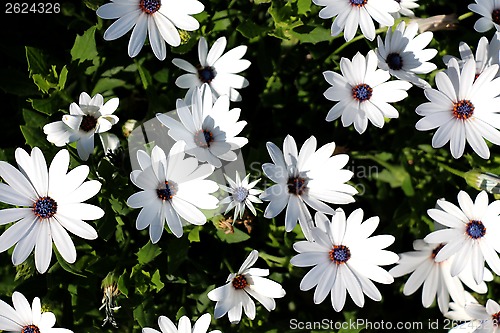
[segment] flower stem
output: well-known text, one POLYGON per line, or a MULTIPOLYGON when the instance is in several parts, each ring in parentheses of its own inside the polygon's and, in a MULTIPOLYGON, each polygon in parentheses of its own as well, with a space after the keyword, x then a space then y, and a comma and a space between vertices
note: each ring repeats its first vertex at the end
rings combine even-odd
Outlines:
POLYGON ((464 14, 463 14, 460 16, 459 16, 457 20, 460 21, 461 21, 469 17, 473 16, 474 13, 473 12, 469 12, 464 14))
POLYGON ((465 177, 465 173, 461 171, 454 169, 443 163, 439 163, 438 161, 438 165, 447 171, 455 175, 463 178, 465 177))

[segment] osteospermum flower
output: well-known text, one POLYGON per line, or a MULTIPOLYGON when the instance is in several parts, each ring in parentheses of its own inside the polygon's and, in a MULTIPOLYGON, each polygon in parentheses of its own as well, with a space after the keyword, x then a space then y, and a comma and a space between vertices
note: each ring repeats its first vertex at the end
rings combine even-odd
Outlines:
MULTIPOLYGON (((206 313, 198 318, 193 326, 191 326, 191 322, 187 316, 183 316, 179 319, 178 328, 175 325, 168 317, 164 316, 160 316, 158 319, 158 325, 162 333, 207 333, 210 324, 211 318, 210 314, 206 313)), ((142 333, 160 333, 158 330, 146 327, 142 329, 142 333)), ((213 330, 208 333, 222 333, 218 330, 213 330)))
POLYGON ((390 74, 398 78, 412 83, 422 88, 430 88, 430 85, 415 74, 426 74, 436 69, 436 65, 428 61, 434 57, 437 53, 437 49, 423 49, 432 41, 433 35, 430 31, 417 35, 418 27, 418 23, 413 23, 405 27, 405 22, 401 21, 393 32, 393 29, 388 29, 384 43, 379 35, 377 38, 378 47, 376 51, 379 60, 378 65, 381 69, 389 71, 390 74))
POLYGON ((258 258, 258 251, 252 250, 249 255, 241 266, 237 273, 231 273, 228 277, 225 285, 214 289, 208 293, 209 299, 217 302, 214 311, 214 318, 220 318, 227 313, 230 323, 237 323, 241 320, 242 308, 249 319, 254 320, 256 311, 254 302, 250 296, 257 300, 269 311, 275 310, 276 304, 274 298, 281 298, 285 296, 285 290, 277 283, 264 277, 269 275, 269 269, 252 268, 258 258))
POLYGON ((442 209, 430 209, 426 211, 433 220, 449 228, 435 231, 426 236, 424 240, 429 243, 446 243, 435 257, 435 262, 442 262, 455 254, 459 260, 454 260, 451 266, 451 275, 456 276, 468 266, 472 271, 475 283, 480 284, 483 280, 485 259, 489 266, 496 274, 500 274, 500 259, 496 252, 500 252, 498 240, 500 236, 500 200, 488 205, 488 196, 485 191, 479 192, 474 203, 466 192, 460 191, 458 195, 459 207, 445 200, 440 200, 438 205, 442 209))
POLYGON ((470 303, 465 306, 465 312, 471 319, 467 322, 456 327, 449 331, 452 333, 494 333, 500 332, 500 305, 493 300, 489 299, 486 304, 486 308, 482 304, 470 303))
POLYGON ((201 36, 198 46, 199 65, 195 66, 182 59, 176 58, 171 61, 174 65, 188 72, 188 74, 184 74, 176 79, 175 83, 179 88, 188 89, 185 99, 190 100, 196 88, 202 86, 205 82, 210 86, 214 99, 224 95, 228 95, 231 101, 241 101, 241 94, 235 89, 246 88, 249 83, 247 79, 237 74, 247 69, 252 62, 242 58, 245 54, 247 50, 247 46, 238 46, 223 54, 227 41, 225 37, 221 37, 215 42, 210 50, 208 50, 208 45, 205 38, 201 36))
POLYGON ((13 307, 0 299, 0 330, 7 331, 12 333, 16 332, 21 333, 74 333, 71 330, 63 328, 53 328, 56 322, 55 315, 51 312, 46 311, 42 312, 40 299, 37 297, 34 298, 31 307, 25 296, 19 292, 15 291, 12 295, 12 299, 13 307))
POLYGON ((67 174, 70 158, 67 150, 62 150, 57 153, 48 169, 44 156, 40 149, 34 147, 30 155, 21 148, 16 149, 15 156, 19 170, 4 161, 0 161, 0 176, 6 183, 0 183, 0 201, 9 204, 26 208, 11 208, 0 210, 0 225, 15 222, 0 237, 0 253, 16 245, 12 254, 12 261, 14 265, 18 265, 25 261, 34 248, 35 254, 35 263, 37 270, 41 273, 45 273, 49 266, 52 255, 52 241, 64 260, 70 263, 74 263, 76 259, 76 249, 67 231, 85 239, 96 239, 98 235, 94 228, 81 220, 95 220, 100 218, 105 214, 102 209, 93 205, 82 203, 97 194, 101 188, 101 184, 97 180, 85 181, 90 169, 86 165, 78 166, 67 174))
POLYGON ((185 0, 181 1, 171 0, 112 0, 112 2, 99 7, 96 14, 103 19, 118 19, 104 32, 104 39, 110 41, 121 37, 133 28, 128 47, 128 53, 130 57, 134 57, 139 53, 143 46, 147 35, 156 58, 160 60, 164 60, 166 56, 166 46, 165 42, 174 47, 180 46, 181 40, 180 35, 177 28, 188 31, 193 31, 199 29, 199 22, 189 15, 201 13, 204 9, 204 5, 200 2, 196 0, 185 0))
POLYGON ((465 293, 462 282, 478 293, 486 293, 487 287, 483 281, 478 285, 473 281, 471 269, 466 269, 457 276, 453 277, 450 272, 451 265, 455 259, 455 255, 442 262, 436 262, 435 257, 444 246, 444 244, 430 244, 426 243, 422 240, 416 240, 413 245, 415 251, 408 252, 400 254, 400 258, 397 266, 393 267, 389 272, 395 278, 411 273, 410 277, 404 286, 403 293, 407 296, 415 293, 418 288, 423 285, 422 300, 423 307, 429 308, 437 295, 438 307, 443 314, 449 310, 450 296, 457 305, 465 306, 465 293))
POLYGON ((285 224, 286 232, 293 230, 298 220, 306 238, 311 239, 310 230, 312 226, 312 219, 306 204, 315 210, 328 214, 334 214, 334 210, 323 202, 345 204, 354 202, 353 195, 358 192, 354 187, 345 183, 352 178, 353 172, 342 168, 347 164, 349 157, 345 154, 332 155, 335 148, 335 142, 327 144, 316 150, 317 144, 316 138, 312 136, 306 141, 298 153, 296 142, 292 136, 287 135, 283 144, 283 152, 272 142, 267 142, 267 148, 273 163, 265 163, 262 167, 265 175, 277 184, 266 189, 259 198, 265 201, 270 201, 264 213, 265 218, 272 218, 276 216, 286 207, 285 224))
POLYGON ((101 95, 97 94, 91 98, 86 92, 81 92, 79 99, 79 105, 73 102, 70 106, 70 115, 64 115, 62 120, 45 125, 43 129, 45 134, 47 134, 47 140, 59 147, 63 146, 68 143, 77 141, 77 149, 79 157, 86 162, 94 150, 94 140, 95 134, 101 134, 110 130, 114 124, 118 122, 118 117, 112 114, 117 109, 119 102, 118 98, 113 98, 105 103, 101 95))
POLYGON ((137 157, 142 170, 136 170, 132 172, 130 177, 133 183, 143 190, 130 196, 126 203, 133 208, 142 208, 136 220, 136 229, 142 230, 149 226, 149 232, 152 243, 157 243, 161 237, 166 222, 172 233, 177 237, 181 237, 183 233, 183 222, 199 225, 206 223, 206 217, 199 209, 215 209, 218 202, 217 198, 209 194, 218 190, 218 185, 213 181, 205 179, 213 173, 214 168, 209 164, 198 165, 196 158, 185 158, 184 142, 176 142, 170 150, 167 157, 162 149, 157 146, 153 147, 150 158, 144 151, 137 151, 137 157))
POLYGON ((461 42, 459 46, 460 59, 450 55, 443 56, 444 63, 447 64, 452 59, 456 59, 459 65, 460 69, 462 69, 465 63, 470 59, 475 60, 476 67, 475 72, 475 76, 476 78, 488 67, 494 64, 499 64, 500 62, 499 56, 500 50, 500 32, 495 33, 490 42, 488 42, 487 38, 483 36, 479 41, 476 50, 475 57, 468 44, 461 42))
POLYGON ((401 15, 409 17, 415 17, 415 13, 411 10, 420 7, 417 3, 418 0, 394 0, 399 4, 400 8, 396 15, 392 14, 397 18, 401 17, 399 16, 401 15))
POLYGON ((475 0, 476 3, 470 4, 468 5, 468 9, 482 16, 481 18, 476 21, 474 25, 474 29, 479 32, 485 32, 489 30, 494 27, 498 31, 500 31, 500 2, 497 0, 475 0))
POLYGON ((317 5, 326 7, 319 12, 319 17, 323 19, 327 19, 335 17, 331 27, 331 35, 336 36, 343 32, 345 40, 349 41, 353 39, 359 26, 363 35, 370 40, 375 39, 375 26, 373 20, 377 21, 381 26, 392 26, 394 23, 394 19, 391 13, 397 13, 401 8, 397 1, 391 0, 312 0, 317 5))
POLYGON ((376 301, 381 301, 381 294, 371 280, 379 283, 388 284, 392 283, 394 279, 390 274, 379 266, 393 264, 398 261, 398 256, 394 253, 383 249, 392 244, 395 238, 389 235, 379 235, 370 237, 380 222, 378 217, 373 217, 363 222, 363 209, 356 209, 347 219, 343 210, 339 208, 334 213, 331 223, 325 215, 317 213, 315 217, 316 226, 311 230, 315 241, 302 241, 295 243, 293 247, 299 254, 293 257, 290 262, 297 267, 307 267, 314 266, 303 278, 300 284, 300 289, 306 291, 316 287, 314 294, 314 304, 320 304, 330 293, 333 309, 338 312, 344 308, 347 291, 357 306, 364 307, 364 294, 376 301))
POLYGON ((479 156, 485 159, 489 159, 490 151, 483 138, 495 144, 500 145, 499 119, 500 105, 498 95, 500 95, 500 78, 494 79, 498 69, 498 65, 489 66, 475 79, 476 67, 475 60, 469 59, 460 71, 457 59, 451 59, 448 63, 448 71, 437 73, 435 80, 438 89, 427 89, 423 92, 430 102, 423 103, 416 108, 416 113, 424 117, 417 122, 416 129, 422 131, 438 128, 432 139, 433 148, 439 148, 450 142, 451 155, 455 158, 463 156, 466 140, 479 156))
POLYGON ((187 153, 194 156, 201 162, 207 162, 218 168, 222 166, 221 160, 228 161, 233 161, 237 159, 237 154, 233 151, 244 146, 249 141, 245 137, 236 137, 243 129, 247 125, 246 121, 238 121, 240 114, 240 109, 236 108, 229 110, 229 99, 227 95, 220 96, 213 104, 211 89, 205 84, 200 89, 196 88, 192 98, 192 103, 190 108, 183 99, 177 99, 177 113, 180 119, 180 122, 165 114, 157 114, 157 119, 171 130, 167 133, 176 141, 183 140, 186 144, 185 148, 187 153))
POLYGON ((245 206, 249 208, 252 213, 256 216, 256 210, 252 203, 263 203, 256 196, 262 193, 262 191, 254 188, 256 184, 261 180, 259 179, 249 183, 249 173, 242 181, 238 172, 236 170, 236 177, 234 181, 226 175, 224 175, 226 180, 230 186, 218 185, 221 189, 229 193, 230 195, 220 201, 221 205, 228 205, 224 214, 227 214, 230 210, 234 209, 234 221, 238 218, 242 218, 245 210, 245 206))
POLYGON ((351 61, 345 58, 341 58, 340 65, 342 75, 331 71, 325 71, 323 74, 327 82, 333 85, 325 91, 324 96, 329 100, 338 102, 329 111, 326 118, 329 122, 341 117, 343 126, 347 127, 354 123, 355 130, 360 134, 366 131, 368 120, 375 126, 381 128, 384 124, 384 118, 395 118, 399 116, 398 111, 388 103, 401 101, 408 96, 407 91, 412 85, 408 82, 399 80, 387 82, 390 78, 389 72, 377 68, 377 57, 374 51, 369 51, 366 58, 358 52, 351 61))
POLYGON ((478 304, 478 302, 469 292, 465 291, 464 294, 465 304, 459 304, 454 302, 450 302, 449 305, 450 311, 443 313, 445 317, 455 321, 470 321, 475 319, 466 312, 465 307, 469 304, 478 304))

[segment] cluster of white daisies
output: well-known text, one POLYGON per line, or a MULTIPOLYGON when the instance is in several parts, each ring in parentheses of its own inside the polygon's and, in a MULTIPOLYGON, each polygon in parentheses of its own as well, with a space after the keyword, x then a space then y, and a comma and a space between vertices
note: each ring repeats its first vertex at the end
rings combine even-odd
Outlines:
MULTIPOLYGON (((345 169, 349 157, 344 154, 333 155, 335 142, 318 147, 313 135, 299 149, 293 137, 286 135, 282 150, 272 142, 266 144, 272 163, 262 164, 263 173, 276 184, 262 191, 255 188, 259 180, 250 181, 250 175, 224 175, 228 184, 219 184, 209 178, 224 164, 238 159, 236 152, 249 141, 239 135, 247 123, 239 120, 240 108, 230 109, 230 103, 242 100, 238 89, 248 86, 248 81, 239 74, 251 65, 244 57, 247 47, 239 46, 225 53, 227 41, 221 36, 210 49, 203 36, 198 43, 199 65, 195 66, 182 59, 173 59, 173 64, 187 72, 176 80, 176 85, 188 90, 186 96, 176 102, 177 120, 166 114, 155 115, 176 143, 167 151, 156 145, 150 152, 139 150, 136 155, 140 168, 131 172, 130 179, 141 190, 128 198, 127 203, 131 208, 141 208, 136 220, 137 230, 148 229, 152 243, 159 242, 166 225, 173 235, 181 238, 185 224, 204 225, 208 219, 203 211, 225 206, 225 215, 234 209, 234 220, 242 217, 246 208, 256 215, 254 204, 268 202, 263 217, 274 218, 285 210, 285 231, 292 231, 298 222, 305 238, 292 246, 299 253, 290 260, 295 267, 312 267, 299 284, 304 291, 315 288, 313 299, 316 304, 323 302, 329 294, 334 311, 342 311, 348 293, 356 305, 363 307, 366 297, 379 302, 382 297, 374 283, 390 284, 398 277, 411 273, 403 292, 410 296, 423 284, 422 303, 428 308, 437 296, 438 308, 449 318, 471 322, 454 329, 487 332, 495 332, 500 316, 500 306, 490 299, 484 308, 464 289, 464 285, 478 293, 487 293, 486 283, 494 278, 484 264, 500 276, 500 242, 500 200, 489 204, 486 191, 479 193, 474 203, 464 191, 458 194, 459 207, 441 198, 428 214, 436 223, 436 230, 414 244, 414 251, 398 255, 385 249, 395 241, 392 235, 372 235, 380 222, 377 216, 363 221, 363 211, 357 208, 348 217, 341 208, 335 210, 329 205, 354 203, 355 188, 348 184, 354 173, 345 169), (228 193, 222 200, 215 196, 219 189, 228 193), (388 271, 379 267, 398 263, 388 271)), ((432 32, 418 33, 418 25, 401 23, 386 33, 385 41, 378 37, 376 50, 339 61, 341 74, 329 71, 323 73, 331 87, 323 95, 336 103, 327 114, 327 122, 340 118, 344 126, 352 125, 361 135, 369 123, 381 128, 388 118, 398 118, 398 112, 390 103, 402 101, 413 84, 423 89, 428 101, 415 110, 422 117, 415 126, 419 131, 437 129, 432 140, 433 147, 438 148, 449 142, 453 158, 463 156, 466 140, 479 156, 489 159, 489 149, 484 140, 500 145, 499 84, 498 80, 500 36, 497 32, 490 42, 482 36, 474 56, 468 44, 460 44, 461 59, 445 55, 446 70, 436 74, 436 90, 417 74, 426 74, 438 68, 429 62, 438 51, 424 48, 432 41, 432 32)), ((13 247, 12 260, 14 266, 24 262, 33 251, 36 269, 43 274, 50 268, 53 243, 65 261, 75 263, 76 250, 69 233, 90 240, 98 238, 96 230, 85 221, 98 220, 104 215, 103 209, 83 202, 98 194, 102 185, 96 180, 87 180, 89 167, 81 165, 68 172, 70 157, 67 150, 59 151, 48 167, 42 151, 34 147, 30 154, 18 147, 15 154, 18 168, 0 160, 0 201, 17 207, 0 210, 0 225, 13 223, 0 237, 0 253, 13 247)), ((196 0, 114 0, 96 10, 101 19, 118 19, 104 33, 105 40, 117 39, 133 28, 128 50, 132 58, 139 53, 147 37, 156 57, 162 61, 166 56, 166 43, 175 47, 182 43, 178 29, 193 31, 200 27, 193 15, 203 11, 204 5, 196 0)), ((59 147, 75 143, 80 160, 85 161, 93 154, 96 133, 100 138, 105 151, 117 149, 119 138, 107 132, 120 120, 113 113, 120 106, 117 97, 105 102, 100 94, 91 97, 83 91, 78 103, 71 103, 68 115, 44 127, 47 140, 59 147)), ((258 258, 258 252, 253 249, 237 272, 229 274, 226 284, 211 291, 207 296, 215 302, 214 317, 219 318, 227 314, 232 323, 240 322, 243 312, 252 320, 256 314, 255 298, 270 312, 276 307, 275 299, 286 295, 281 285, 267 278, 269 269, 252 268, 258 258)), ((375 40, 374 20, 389 28, 398 14, 412 16, 417 0, 314 0, 315 4, 326 7, 320 11, 320 18, 335 18, 331 29, 333 37, 343 32, 346 41, 352 40, 359 26, 366 39, 375 40)), ((55 317, 51 312, 41 312, 40 300, 35 298, 31 307, 23 294, 13 292, 13 307, 0 300, 0 330, 30 333, 71 332, 65 329, 54 329, 55 317)), ((477 0, 468 7, 483 16, 474 26, 482 33, 493 27, 500 31, 500 9, 493 0, 477 0)), ((205 313, 192 327, 188 317, 181 317, 177 328, 169 318, 161 316, 157 322, 162 332, 207 332, 211 316, 205 313)), ((143 333, 159 332, 144 327, 143 333)))

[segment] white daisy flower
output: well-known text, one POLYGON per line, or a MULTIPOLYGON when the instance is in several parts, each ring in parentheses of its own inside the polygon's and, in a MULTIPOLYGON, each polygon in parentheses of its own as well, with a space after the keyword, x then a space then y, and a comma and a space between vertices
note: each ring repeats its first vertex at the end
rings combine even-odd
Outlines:
POLYGON ((228 183, 229 187, 221 185, 219 187, 230 195, 220 201, 220 205, 228 205, 224 214, 227 214, 230 210, 234 209, 234 222, 237 218, 242 219, 245 209, 245 205, 255 215, 257 215, 256 211, 252 203, 263 203, 256 196, 262 193, 262 191, 254 188, 256 184, 261 180, 259 179, 249 183, 250 174, 248 174, 242 181, 238 172, 236 170, 236 177, 234 181, 225 174, 224 176, 228 183))
POLYGON ((184 142, 177 142, 170 150, 167 157, 162 149, 156 145, 153 149, 150 157, 146 152, 139 150, 136 155, 142 170, 136 170, 132 172, 130 177, 133 183, 142 190, 130 196, 126 203, 133 208, 142 208, 136 220, 136 228, 141 231, 149 226, 149 232, 152 243, 157 243, 163 233, 165 221, 173 234, 177 237, 183 236, 183 221, 196 225, 202 225, 206 223, 206 217, 199 209, 215 209, 218 202, 217 198, 209 194, 217 191, 218 185, 214 181, 205 179, 213 173, 214 167, 208 164, 198 165, 196 158, 184 158, 184 142))
POLYGON ((482 16, 481 18, 476 21, 474 25, 474 29, 479 32, 485 32, 489 30, 494 27, 498 31, 500 31, 500 2, 497 0, 475 0, 476 3, 470 4, 468 5, 468 9, 482 16))
POLYGON ((417 36, 418 28, 418 23, 412 23, 405 27, 405 22, 401 21, 398 25, 395 30, 388 29, 384 43, 381 37, 377 36, 378 47, 376 51, 379 60, 378 65, 381 69, 388 71, 392 75, 402 80, 410 82, 422 88, 431 88, 427 82, 415 74, 426 74, 436 69, 436 65, 428 61, 434 57, 437 53, 437 49, 424 49, 431 41, 433 37, 432 32, 425 32, 417 36))
MULTIPOLYGON (((168 317, 164 316, 160 316, 158 319, 158 323, 161 333, 207 333, 211 320, 211 315, 207 313, 197 319, 193 326, 191 326, 191 322, 187 316, 183 316, 179 319, 178 328, 175 325, 168 317)), ((146 327, 142 329, 142 333, 160 333, 158 330, 146 327)), ((208 333, 222 333, 218 330, 213 330, 208 333)))
POLYGON ((394 23, 394 17, 390 14, 398 12, 401 8, 397 1, 391 0, 312 0, 317 5, 326 7, 319 12, 319 17, 323 19, 328 19, 335 17, 331 27, 331 35, 336 36, 343 32, 345 40, 349 41, 353 39, 359 26, 363 35, 370 40, 374 40, 376 32, 373 20, 377 21, 381 26, 392 26, 394 23))
POLYGON ((471 268, 475 283, 480 284, 483 280, 485 259, 489 266, 496 274, 500 274, 500 259, 496 252, 500 252, 498 240, 500 236, 500 201, 496 201, 488 205, 488 196, 485 191, 479 192, 474 203, 466 192, 460 191, 458 195, 459 207, 445 200, 440 200, 439 205, 440 209, 430 209, 426 211, 433 220, 449 228, 435 231, 426 236, 424 240, 429 243, 442 243, 446 244, 435 257, 435 262, 442 262, 455 254, 461 260, 454 260, 451 266, 451 275, 456 276, 465 269, 467 265, 471 268))
POLYGON ((77 141, 77 149, 79 157, 84 161, 88 160, 89 156, 94 152, 94 138, 95 134, 101 134, 110 130, 114 124, 118 122, 118 117, 112 114, 117 109, 119 102, 119 98, 113 98, 105 103, 101 94, 97 94, 91 98, 86 92, 81 92, 79 100, 79 105, 73 102, 70 106, 70 115, 64 115, 62 120, 45 125, 43 129, 45 134, 47 134, 47 140, 59 147, 63 146, 68 143, 77 141))
POLYGON ((475 74, 476 78, 488 67, 494 64, 499 64, 500 62, 499 56, 500 50, 500 33, 496 32, 489 43, 486 37, 482 36, 477 45, 475 56, 467 43, 461 42, 459 46, 459 51, 461 59, 448 55, 443 56, 443 60, 445 64, 448 64, 451 59, 456 59, 459 65, 460 69, 462 69, 465 63, 470 59, 475 60, 476 67, 475 74))
POLYGON ((408 296, 416 292, 418 288, 423 285, 422 298, 422 304, 426 308, 431 306, 436 296, 439 308, 442 313, 447 312, 449 308, 450 296, 457 305, 465 306, 465 293, 462 282, 478 293, 486 293, 487 287, 483 281, 478 285, 473 281, 471 269, 464 270, 457 276, 453 277, 450 271, 453 261, 457 259, 453 256, 443 262, 436 262, 435 257, 444 246, 444 244, 430 244, 426 243, 422 240, 416 240, 413 244, 414 251, 399 254, 400 258, 397 266, 393 267, 389 272, 395 278, 411 273, 410 277, 406 283, 403 290, 404 295, 408 296))
POLYGON ((208 85, 204 84, 200 89, 195 89, 192 99, 192 103, 189 108, 183 99, 177 99, 177 114, 180 118, 180 122, 165 114, 157 114, 156 116, 159 121, 170 129, 168 133, 175 141, 183 140, 186 144, 186 153, 194 156, 201 162, 207 162, 219 169, 222 165, 221 160, 228 161, 234 161, 238 158, 234 151, 242 147, 249 142, 247 138, 237 136, 243 129, 247 125, 246 121, 238 121, 241 109, 237 108, 229 110, 229 99, 227 95, 220 96, 213 104, 212 93, 208 85))
POLYGON ((323 74, 327 82, 333 85, 325 91, 324 96, 329 100, 338 102, 328 112, 326 119, 329 122, 341 117, 343 126, 347 127, 354 123, 355 130, 361 134, 365 131, 369 120, 375 126, 381 128, 384 124, 384 118, 395 118, 399 116, 398 111, 388 103, 401 101, 408 96, 407 91, 412 85, 408 82, 399 80, 387 82, 390 78, 389 72, 377 68, 377 57, 374 51, 369 51, 366 58, 358 52, 352 60, 343 57, 340 62, 341 75, 331 71, 325 71, 323 74))
POLYGON ((454 302, 450 302, 449 305, 450 311, 443 313, 445 317, 455 321, 468 321, 475 320, 466 312, 465 307, 469 304, 479 304, 478 302, 469 292, 465 291, 464 296, 465 304, 459 304, 454 302))
POLYGON ((293 257, 289 263, 297 267, 307 267, 314 266, 303 278, 300 284, 300 289, 306 291, 316 287, 314 294, 314 304, 322 303, 329 293, 331 294, 331 302, 334 310, 338 312, 344 308, 347 291, 356 305, 360 307, 364 306, 364 294, 376 301, 380 301, 382 296, 372 281, 384 284, 391 284, 394 280, 390 273, 378 266, 394 264, 398 261, 398 254, 383 249, 392 244, 396 238, 390 235, 379 235, 371 237, 379 223, 379 217, 372 217, 363 222, 363 209, 357 209, 346 219, 344 211, 340 208, 335 211, 331 223, 324 214, 317 213, 315 217, 316 226, 311 230, 315 241, 302 241, 295 243, 293 247, 299 254, 293 257))
POLYGON ((482 304, 470 303, 465 306, 465 312, 472 320, 456 327, 448 332, 457 333, 495 333, 500 332, 500 305, 493 300, 489 299, 486 304, 486 308, 482 304))
POLYGON ((12 295, 12 299, 13 307, 0 299, 0 330, 12 333, 73 333, 73 331, 63 328, 53 328, 56 322, 56 316, 51 312, 46 311, 42 312, 40 299, 37 297, 34 298, 31 307, 25 296, 19 292, 15 291, 12 295))
POLYGON ((399 11, 392 15, 394 16, 392 17, 399 18, 401 15, 413 18, 415 15, 412 9, 418 8, 420 6, 417 3, 418 0, 394 0, 399 4, 400 8, 399 11))
POLYGON ((25 261, 34 248, 35 254, 35 264, 38 271, 43 274, 47 271, 52 257, 52 241, 64 260, 70 263, 74 263, 76 259, 76 250, 72 240, 68 235, 68 231, 84 239, 90 240, 98 238, 96 230, 82 220, 94 220, 99 219, 105 214, 102 209, 93 205, 82 203, 100 192, 101 185, 97 180, 85 181, 89 172, 88 166, 82 165, 67 173, 70 160, 68 150, 62 150, 57 153, 48 169, 44 156, 40 149, 36 147, 31 151, 31 156, 24 150, 20 148, 16 149, 15 156, 19 170, 4 161, 0 161, 0 176, 6 183, 0 183, 0 201, 9 204, 27 208, 11 208, 0 210, 0 225, 15 222, 0 237, 0 253, 16 245, 12 254, 12 261, 14 265, 18 265, 25 261))
POLYGON ((441 148, 449 141, 452 156, 457 159, 463 155, 466 141, 479 156, 485 159, 489 159, 490 151, 483 138, 495 144, 500 145, 500 132, 496 129, 500 129, 500 99, 496 96, 500 95, 500 78, 494 79, 498 69, 498 65, 488 66, 475 80, 476 70, 475 60, 469 59, 460 71, 458 62, 452 58, 448 63, 448 71, 437 73, 435 80, 438 89, 427 89, 423 92, 429 101, 418 106, 415 111, 418 115, 425 116, 416 123, 416 129, 422 131, 438 128, 432 139, 432 147, 441 148))
POLYGON ((188 74, 184 74, 176 79, 175 83, 179 88, 188 89, 185 99, 190 101, 195 89, 206 83, 210 86, 214 99, 227 94, 232 102, 241 101, 241 95, 236 89, 244 88, 248 86, 249 82, 242 76, 237 74, 245 70, 250 66, 251 62, 242 58, 245 54, 247 50, 247 46, 238 46, 223 54, 227 44, 226 37, 219 37, 209 51, 207 42, 205 38, 201 36, 198 46, 199 65, 195 66, 182 59, 176 58, 171 61, 174 65, 188 72, 188 74))
POLYGON ((135 57, 141 50, 147 36, 156 57, 160 60, 164 60, 166 56, 166 46, 165 42, 174 47, 180 46, 181 40, 180 35, 177 28, 188 31, 196 31, 199 27, 199 22, 189 15, 201 13, 204 9, 204 5, 200 2, 196 0, 184 0, 180 2, 175 0, 112 0, 112 2, 99 7, 96 13, 100 17, 104 19, 118 19, 104 32, 104 39, 108 41, 114 40, 120 38, 133 28, 128 47, 128 53, 130 57, 135 57))
POLYGON ((281 298, 285 296, 285 291, 279 283, 265 278, 269 273, 269 269, 252 268, 258 258, 258 251, 252 250, 249 255, 241 266, 237 273, 231 273, 228 277, 224 286, 218 287, 208 293, 209 299, 217 302, 214 311, 214 317, 217 319, 223 317, 227 312, 230 323, 237 323, 241 320, 242 308, 249 319, 254 320, 256 312, 254 300, 249 296, 251 296, 261 303, 268 311, 274 310, 276 306, 274 298, 281 298))
POLYGON ((327 144, 316 150, 317 144, 316 138, 312 136, 306 140, 298 153, 296 142, 292 136, 286 135, 283 146, 283 153, 273 142, 268 142, 266 146, 273 163, 265 163, 262 167, 264 174, 276 184, 268 188, 261 194, 260 198, 265 201, 271 201, 264 211, 264 217, 269 218, 276 217, 286 206, 285 227, 287 232, 292 231, 296 225, 298 220, 306 239, 311 239, 310 231, 312 226, 312 218, 306 204, 315 210, 328 214, 334 214, 334 210, 324 202, 339 204, 346 204, 354 202, 353 195, 358 192, 354 187, 345 183, 352 178, 353 172, 344 168, 348 162, 349 157, 345 154, 332 155, 335 149, 335 142, 327 144))

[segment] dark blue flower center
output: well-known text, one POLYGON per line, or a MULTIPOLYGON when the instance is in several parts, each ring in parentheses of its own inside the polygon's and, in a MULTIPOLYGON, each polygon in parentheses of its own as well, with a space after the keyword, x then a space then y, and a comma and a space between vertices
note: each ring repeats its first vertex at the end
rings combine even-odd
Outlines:
POLYGON ((466 227, 466 231, 467 235, 473 239, 478 239, 483 237, 486 233, 486 229, 484 225, 481 221, 473 220, 468 223, 466 227))
POLYGON ((94 129, 96 129, 95 128, 97 124, 97 119, 94 117, 90 115, 84 115, 82 118, 82 120, 80 126, 80 130, 85 131, 83 132, 88 132, 94 129))
POLYGON ((500 9, 494 9, 492 12, 492 21, 495 23, 500 25, 500 9))
POLYGON ((352 90, 352 97, 360 102, 363 102, 370 99, 372 95, 373 90, 369 85, 362 83, 364 84, 359 84, 353 87, 352 90))
POLYGON ((40 333, 40 329, 37 326, 33 325, 27 325, 22 328, 21 333, 40 333))
POLYGON ((247 285, 248 287, 248 283, 246 279, 243 275, 237 275, 233 278, 232 283, 233 287, 236 289, 244 289, 247 285))
POLYGON ((206 67, 202 67, 198 69, 198 75, 200 80, 204 83, 209 83, 214 79, 216 75, 215 71, 213 67, 208 66, 206 67))
POLYGON ((194 141, 197 146, 205 148, 210 147, 210 145, 214 140, 212 132, 207 130, 201 130, 194 134, 194 141))
POLYGON ((287 185, 289 193, 297 195, 302 195, 303 193, 307 188, 307 183, 306 179, 299 177, 290 177, 287 182, 287 185))
POLYGON ((343 245, 335 245, 331 251, 329 252, 329 256, 330 260, 337 264, 342 264, 346 262, 350 259, 351 255, 349 248, 343 245))
POLYGON ((142 11, 148 14, 152 14, 159 10, 161 6, 161 0, 141 0, 139 5, 142 11))
POLYGON ((157 189, 157 197, 164 201, 169 200, 171 200, 175 194, 175 190, 174 185, 173 187, 171 183, 170 186, 168 181, 165 181, 164 186, 163 188, 163 186, 157 189))
POLYGON ((239 202, 243 202, 248 196, 249 191, 245 188, 243 187, 239 187, 234 190, 233 197, 235 201, 239 202))
POLYGON ((452 112, 455 118, 463 120, 469 119, 473 114, 475 108, 474 107, 472 103, 468 100, 461 100, 455 103, 454 103, 452 112))
POLYGON ((350 2, 352 6, 361 7, 365 6, 368 0, 350 0, 350 2))
POLYGON ((400 70, 403 66, 403 62, 402 58, 399 53, 392 53, 387 56, 386 61, 390 69, 395 70, 400 70))
POLYGON ((45 197, 41 197, 34 203, 33 207, 33 211, 36 216, 42 219, 50 218, 51 217, 56 214, 57 210, 57 203, 51 198, 47 196, 45 197))

